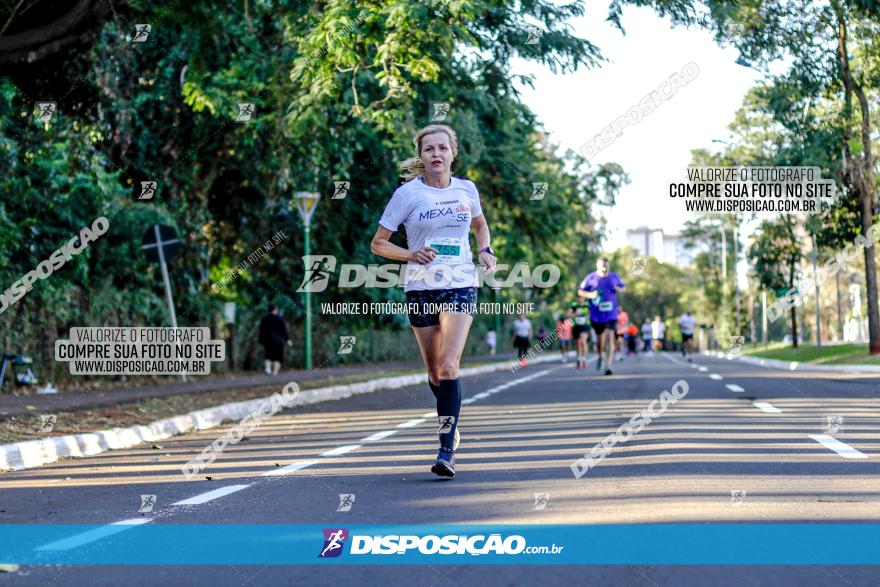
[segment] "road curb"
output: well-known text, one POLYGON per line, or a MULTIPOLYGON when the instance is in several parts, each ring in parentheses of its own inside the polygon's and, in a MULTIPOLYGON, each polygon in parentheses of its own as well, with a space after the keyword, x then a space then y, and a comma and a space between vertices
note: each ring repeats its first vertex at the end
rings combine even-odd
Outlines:
MULTIPOLYGON (((734 358, 743 363, 777 369, 792 371, 817 371, 832 372, 852 374, 876 373, 880 374, 880 365, 825 365, 805 364, 795 361, 785 361, 755 357, 739 356, 734 358)), ((712 356, 719 358, 732 358, 723 353, 704 352, 705 355, 712 356)))
MULTIPOLYGON (((256 411, 269 397, 230 403, 152 422, 148 424, 20 442, 0 446, 0 471, 23 470, 54 462, 62 458, 78 458, 90 456, 113 450, 131 447, 144 442, 155 442, 192 431, 204 430, 218 426, 226 420, 239 420, 256 411)), ((419 384, 427 382, 427 373, 381 378, 359 383, 345 384, 300 391, 286 407, 343 399, 355 395, 419 384)), ((483 366, 463 368, 460 373, 462 377, 503 370, 511 367, 512 361, 504 361, 483 366)), ((558 358, 558 353, 550 353, 531 359, 530 364, 547 362, 558 358)))

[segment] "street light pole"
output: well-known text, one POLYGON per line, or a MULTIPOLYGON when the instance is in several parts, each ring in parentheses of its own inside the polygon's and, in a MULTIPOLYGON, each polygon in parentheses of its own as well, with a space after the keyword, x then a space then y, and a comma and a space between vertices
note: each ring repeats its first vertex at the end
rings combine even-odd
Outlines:
MULTIPOLYGON (((304 251, 306 260, 310 254, 310 221, 318 202, 320 198, 320 194, 316 192, 295 192, 295 204, 302 217, 304 225, 304 251)), ((305 287, 306 307, 305 336, 305 370, 311 370, 312 366, 311 315, 311 308, 310 287, 305 287)), ((311 269, 307 267, 305 269, 307 273, 311 269)))
POLYGON ((765 348, 768 346, 768 335, 767 302, 767 298, 766 287, 762 285, 762 292, 761 296, 762 300, 762 341, 765 348))
POLYGON ((819 287, 817 277, 817 240, 814 233, 812 236, 812 261, 814 274, 815 300, 816 334, 817 346, 820 349, 822 345, 821 336, 820 307, 819 309, 819 287))
POLYGON ((738 286, 738 277, 737 273, 738 257, 737 258, 738 250, 738 233, 737 226, 734 224, 733 233, 733 261, 734 269, 733 282, 735 297, 735 333, 738 337, 740 333, 739 325, 740 303, 740 298, 738 286))

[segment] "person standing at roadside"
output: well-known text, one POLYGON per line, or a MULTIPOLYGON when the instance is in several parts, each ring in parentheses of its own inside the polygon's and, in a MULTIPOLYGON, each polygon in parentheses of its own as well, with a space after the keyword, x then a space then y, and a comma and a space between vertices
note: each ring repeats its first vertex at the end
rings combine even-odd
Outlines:
POLYGON ((259 337, 258 342, 264 347, 265 355, 265 373, 277 375, 280 371, 285 343, 291 345, 287 328, 284 319, 280 316, 276 305, 270 305, 269 312, 261 321, 259 328, 259 337))

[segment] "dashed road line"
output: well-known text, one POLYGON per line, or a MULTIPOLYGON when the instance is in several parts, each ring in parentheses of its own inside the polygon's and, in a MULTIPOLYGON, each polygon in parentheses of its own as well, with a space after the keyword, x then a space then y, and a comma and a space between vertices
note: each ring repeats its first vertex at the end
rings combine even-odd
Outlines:
POLYGON ((425 422, 427 420, 424 418, 416 418, 418 419, 413 419, 403 423, 397 425, 398 428, 410 428, 415 427, 425 422))
POLYGON ((809 437, 835 452, 844 458, 852 459, 853 458, 868 458, 868 456, 831 436, 822 434, 818 435, 810 434, 809 437))
POLYGON ((261 476, 279 476, 294 472, 314 465, 320 463, 320 460, 311 460, 307 461, 302 461, 268 471, 264 472, 261 476))
POLYGON ((756 401, 752 401, 753 405, 757 407, 763 411, 769 413, 781 413, 781 410, 766 402, 756 401))
POLYGON ((710 378, 714 380, 722 380, 723 378, 722 376, 718 374, 713 373, 709 375, 710 378))
POLYGON ((701 366, 697 369, 701 372, 706 372, 708 371, 707 367, 701 366))
POLYGON ((726 384, 726 388, 732 392, 737 393, 741 393, 745 391, 741 386, 734 384, 726 384))
POLYGON ((395 430, 384 430, 371 435, 362 439, 361 438, 361 442, 370 442, 380 440, 396 434, 398 432, 395 430))
POLYGON ((250 486, 250 484, 246 484, 244 485, 232 485, 220 488, 204 493, 195 496, 175 503, 172 505, 199 505, 244 489, 250 486))
POLYGON ((362 447, 362 444, 358 444, 354 445, 346 445, 334 448, 325 452, 318 455, 324 457, 340 456, 347 453, 358 449, 362 447))

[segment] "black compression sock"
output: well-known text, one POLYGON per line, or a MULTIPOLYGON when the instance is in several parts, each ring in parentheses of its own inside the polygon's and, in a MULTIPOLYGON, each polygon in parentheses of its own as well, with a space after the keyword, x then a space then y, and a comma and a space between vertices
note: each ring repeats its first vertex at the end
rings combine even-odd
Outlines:
POLYGON ((442 447, 452 450, 454 441, 454 433, 457 426, 461 407, 461 391, 459 379, 447 380, 440 379, 437 397, 437 410, 440 427, 438 431, 442 447))
POLYGON ((428 383, 430 387, 433 394, 434 394, 435 398, 438 398, 439 390, 440 390, 439 386, 432 383, 431 383, 429 379, 428 383))

